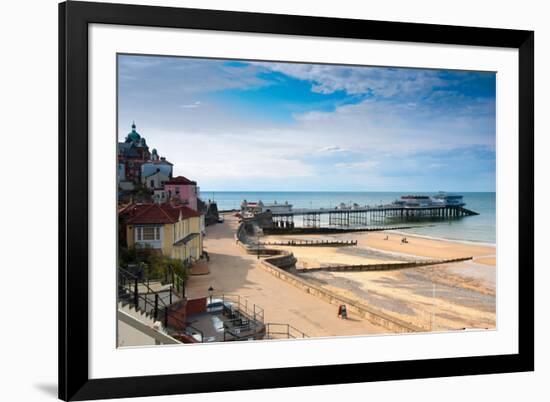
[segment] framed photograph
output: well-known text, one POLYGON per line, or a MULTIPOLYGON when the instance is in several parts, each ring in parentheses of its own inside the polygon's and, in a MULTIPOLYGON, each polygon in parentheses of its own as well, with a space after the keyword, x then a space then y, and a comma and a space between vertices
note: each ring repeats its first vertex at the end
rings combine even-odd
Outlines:
POLYGON ((59 319, 59 397, 66 401, 527 371, 534 370, 534 255, 533 246, 534 32, 526 31, 69 1, 59 5, 59 178, 60 182, 59 319))

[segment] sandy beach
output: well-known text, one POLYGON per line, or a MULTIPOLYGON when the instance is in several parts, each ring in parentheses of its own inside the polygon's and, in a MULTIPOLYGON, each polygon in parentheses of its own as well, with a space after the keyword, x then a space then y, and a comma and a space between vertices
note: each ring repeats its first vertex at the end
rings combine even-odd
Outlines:
MULTIPOLYGON (((357 240, 357 246, 333 247, 307 247, 269 246, 291 251, 297 259, 297 268, 309 268, 339 265, 349 265, 470 257, 474 259, 464 262, 388 271, 356 272, 334 272, 320 271, 300 274, 304 279, 338 294, 368 305, 389 315, 429 331, 459 330, 465 328, 494 328, 496 324, 495 304, 496 282, 495 247, 467 243, 430 239, 407 235, 408 243, 401 243, 403 233, 385 232, 356 232, 343 234, 262 236, 259 240, 266 242, 293 240, 357 240)), ((237 219, 230 214, 225 214, 224 223, 208 227, 204 245, 210 256, 209 274, 190 277, 187 287, 188 298, 204 297, 210 285, 216 293, 237 294, 262 307, 265 311, 265 322, 287 323, 312 336, 328 336, 388 333, 388 330, 352 314, 349 320, 342 320, 335 315, 337 307, 303 291, 271 275, 260 266, 256 256, 247 254, 235 241, 233 237, 238 225, 237 219)))
POLYGON ((321 267, 331 265, 348 265, 433 259, 443 259, 473 257, 471 261, 392 271, 362 272, 314 272, 301 275, 314 283, 344 296, 367 303, 393 316, 428 330, 435 331, 468 328, 494 328, 496 324, 495 304, 496 290, 496 248, 491 246, 424 238, 396 232, 343 233, 342 234, 295 236, 265 236, 264 241, 280 241, 304 239, 313 240, 357 240, 357 246, 341 247, 296 247, 278 246, 293 252, 298 259, 297 268, 321 267), (407 243, 400 242, 403 237, 407 238, 407 243))
POLYGON ((257 256, 246 254, 242 248, 235 243, 234 235, 239 222, 230 214, 226 214, 224 223, 207 227, 207 234, 204 240, 204 247, 208 252, 210 257, 208 274, 191 276, 186 286, 186 294, 190 299, 208 296, 207 289, 212 286, 216 295, 225 294, 238 295, 248 300, 248 305, 255 304, 264 309, 264 322, 289 324, 311 337, 378 334, 388 332, 385 328, 375 325, 370 322, 352 314, 345 321, 337 317, 337 306, 322 300, 278 279, 259 266, 257 256))

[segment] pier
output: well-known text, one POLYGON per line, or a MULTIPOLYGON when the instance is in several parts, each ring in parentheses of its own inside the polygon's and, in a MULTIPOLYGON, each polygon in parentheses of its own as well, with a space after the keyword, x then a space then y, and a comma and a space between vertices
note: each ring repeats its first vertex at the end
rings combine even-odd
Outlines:
POLYGON ((328 215, 328 222, 329 226, 347 227, 352 226, 364 226, 376 224, 383 224, 387 221, 406 221, 426 219, 453 219, 468 216, 479 215, 478 213, 461 206, 453 206, 449 205, 441 206, 411 207, 405 206, 385 205, 387 206, 369 207, 364 207, 345 209, 331 209, 327 208, 311 209, 297 209, 282 212, 276 211, 271 212, 273 225, 275 227, 293 229, 295 225, 295 219, 301 216, 303 227, 310 228, 317 228, 321 227, 321 216, 328 215))
POLYGON ((290 240, 286 241, 266 242, 255 243, 260 246, 270 246, 268 245, 277 246, 287 246, 298 247, 302 246, 307 247, 316 247, 314 246, 323 247, 332 247, 353 246, 357 246, 357 240, 290 240))

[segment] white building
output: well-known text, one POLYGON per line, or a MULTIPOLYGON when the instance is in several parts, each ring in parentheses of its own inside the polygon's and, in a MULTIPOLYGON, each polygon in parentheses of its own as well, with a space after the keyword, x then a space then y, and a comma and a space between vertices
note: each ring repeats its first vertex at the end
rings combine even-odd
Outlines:
POLYGON ((159 189, 164 189, 164 184, 170 180, 169 176, 159 169, 158 168, 155 172, 150 174, 146 176, 142 176, 142 181, 144 185, 148 188, 152 190, 159 189))
MULTIPOLYGON (((267 212, 269 211, 273 213, 282 213, 291 212, 292 208, 292 205, 287 202, 286 200, 284 204, 280 204, 275 201, 271 204, 261 204, 261 212, 267 212)), ((262 203, 260 201, 258 204, 262 203)))
POLYGON ((164 203, 168 201, 168 195, 166 191, 162 188, 156 188, 158 189, 154 189, 153 196, 153 201, 158 204, 160 204, 164 203))

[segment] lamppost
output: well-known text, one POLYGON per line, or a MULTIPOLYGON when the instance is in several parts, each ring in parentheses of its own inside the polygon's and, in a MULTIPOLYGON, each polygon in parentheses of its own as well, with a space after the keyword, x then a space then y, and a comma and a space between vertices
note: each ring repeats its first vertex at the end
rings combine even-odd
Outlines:
POLYGON ((212 286, 211 285, 208 289, 209 298, 210 300, 210 304, 212 304, 212 300, 213 292, 214 290, 212 286))

